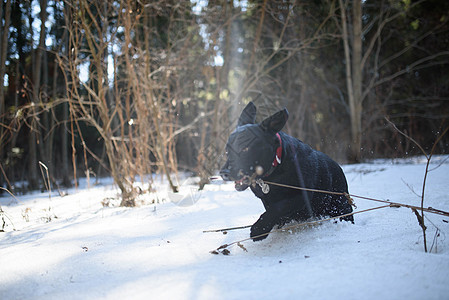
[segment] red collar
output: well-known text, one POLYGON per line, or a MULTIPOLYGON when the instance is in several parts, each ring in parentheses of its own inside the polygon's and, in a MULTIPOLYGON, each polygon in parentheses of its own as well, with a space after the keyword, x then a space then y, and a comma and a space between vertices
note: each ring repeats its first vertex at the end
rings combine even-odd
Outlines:
POLYGON ((272 162, 272 166, 275 167, 281 164, 282 154, 282 141, 279 133, 276 133, 276 135, 279 141, 279 146, 276 150, 276 153, 274 161, 272 162))
POLYGON ((276 151, 275 157, 272 163, 272 166, 269 171, 262 176, 262 177, 266 177, 270 176, 277 166, 281 164, 282 154, 282 141, 279 133, 276 133, 276 135, 279 141, 279 145, 276 151))

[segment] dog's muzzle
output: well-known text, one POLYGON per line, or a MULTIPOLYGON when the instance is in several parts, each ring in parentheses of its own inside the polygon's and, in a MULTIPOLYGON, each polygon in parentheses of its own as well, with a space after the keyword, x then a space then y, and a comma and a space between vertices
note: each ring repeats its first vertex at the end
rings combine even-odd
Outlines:
POLYGON ((239 172, 239 176, 243 176, 238 180, 234 178, 230 175, 230 170, 224 168, 224 169, 220 170, 220 175, 223 179, 225 181, 234 181, 235 185, 235 189, 238 191, 242 191, 246 189, 251 185, 255 185, 256 178, 259 174, 259 177, 263 172, 263 168, 259 166, 256 167, 256 172, 251 175, 251 176, 242 174, 242 171, 239 172))
MULTIPOLYGON (((243 176, 239 179, 234 178, 231 174, 230 170, 225 168, 224 167, 221 171, 220 169, 220 175, 224 181, 234 181, 235 183, 235 189, 238 191, 242 191, 249 187, 251 183, 252 179, 251 177, 247 175, 243 176)), ((238 175, 242 175, 244 174, 240 174, 238 175)))
POLYGON ((252 179, 251 177, 246 175, 247 176, 245 176, 239 180, 235 181, 235 189, 238 191, 242 191, 248 188, 251 183, 252 179))

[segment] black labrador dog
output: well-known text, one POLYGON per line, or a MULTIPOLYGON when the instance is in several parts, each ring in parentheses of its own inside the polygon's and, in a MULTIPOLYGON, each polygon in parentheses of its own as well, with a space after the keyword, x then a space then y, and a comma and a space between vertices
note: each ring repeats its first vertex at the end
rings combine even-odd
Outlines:
MULTIPOLYGON (((266 210, 252 226, 250 236, 255 241, 265 239, 267 235, 259 236, 270 232, 275 225, 281 226, 293 220, 302 221, 312 218, 317 218, 329 216, 333 217, 353 212, 351 205, 345 196, 300 190, 264 183, 268 181, 293 186, 337 192, 348 192, 347 182, 344 174, 339 165, 325 154, 313 149, 309 145, 280 131, 288 120, 288 111, 284 109, 265 119, 259 124, 255 124, 256 108, 251 101, 244 109, 239 118, 237 128, 230 136, 226 145, 227 161, 219 173, 225 181, 234 181, 236 190, 242 191, 249 187, 257 197, 261 199, 266 210)), ((340 219, 353 222, 353 216, 349 215, 340 219)))

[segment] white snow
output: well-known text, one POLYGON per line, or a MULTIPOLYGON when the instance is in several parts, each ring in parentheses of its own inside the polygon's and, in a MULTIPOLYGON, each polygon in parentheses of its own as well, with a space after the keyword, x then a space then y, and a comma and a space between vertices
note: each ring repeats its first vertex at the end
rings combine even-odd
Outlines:
MULTIPOLYGON (((253 224, 264 210, 261 202, 248 190, 244 192, 235 191, 232 184, 208 184, 203 192, 198 192, 193 185, 184 184, 181 194, 184 198, 167 193, 143 195, 140 200, 145 203, 135 208, 103 207, 101 203, 106 198, 116 196, 117 189, 108 181, 94 187, 68 190, 69 195, 61 197, 54 192, 50 200, 46 192, 17 197, 18 202, 6 195, 0 198, 0 204, 7 217, 5 231, 0 233, 0 299, 353 299, 449 299, 449 217, 426 213, 428 245, 430 249, 438 226, 440 231, 431 253, 424 253, 422 232, 414 213, 408 208, 385 208, 355 215, 355 224, 325 222, 321 225, 271 234, 266 240, 254 243, 250 240, 242 243, 248 252, 236 245, 229 247, 230 255, 215 255, 208 253, 221 245, 249 238, 249 229, 230 231, 225 235, 221 233, 202 233, 206 230, 253 224)), ((426 160, 419 157, 406 160, 383 160, 370 163, 344 166, 350 189, 349 193, 419 206, 426 160)), ((449 211, 449 163, 448 156, 437 156, 433 160, 426 184, 424 206, 449 211)), ((354 198, 358 211, 383 204, 354 198)))

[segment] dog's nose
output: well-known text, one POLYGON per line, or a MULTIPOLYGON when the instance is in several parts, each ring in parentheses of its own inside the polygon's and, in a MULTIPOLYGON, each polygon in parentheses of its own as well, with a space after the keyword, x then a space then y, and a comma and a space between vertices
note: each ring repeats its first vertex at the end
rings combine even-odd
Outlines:
POLYGON ((230 174, 230 170, 226 169, 221 169, 219 175, 220 173, 220 175, 224 181, 231 181, 230 174))

